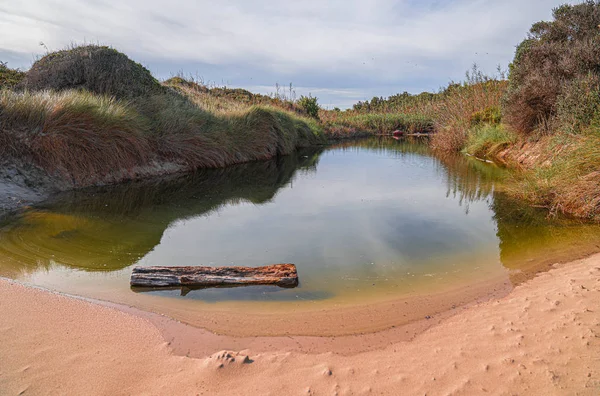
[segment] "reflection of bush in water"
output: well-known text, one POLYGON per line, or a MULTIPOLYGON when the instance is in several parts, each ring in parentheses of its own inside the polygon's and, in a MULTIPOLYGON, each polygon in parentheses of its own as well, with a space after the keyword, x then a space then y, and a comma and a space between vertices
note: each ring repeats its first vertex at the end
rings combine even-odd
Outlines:
POLYGON ((503 265, 509 269, 523 271, 511 274, 511 280, 515 283, 520 283, 534 272, 546 270, 554 263, 565 262, 581 258, 600 250, 600 225, 585 222, 580 220, 561 217, 549 217, 546 210, 539 208, 535 208, 511 198, 500 192, 494 194, 494 200, 492 206, 497 224, 497 235, 499 239, 500 257, 503 265))
POLYGON ((458 154, 439 154, 435 156, 446 172, 447 196, 458 197, 460 206, 465 204, 468 213, 468 203, 484 200, 490 198, 494 190, 497 189, 498 183, 502 181, 507 175, 507 170, 492 164, 485 163, 481 161, 458 154))
POLYGON ((437 171, 444 175, 447 188, 447 196, 458 198, 460 205, 464 205, 469 212, 469 203, 488 200, 497 224, 497 235, 499 240, 500 260, 505 267, 512 270, 521 270, 511 272, 510 276, 512 283, 517 284, 531 277, 533 273, 545 270, 554 263, 570 261, 600 251, 600 225, 562 217, 549 218, 546 210, 529 206, 527 203, 509 198, 502 191, 503 183, 510 183, 510 173, 506 169, 458 154, 445 155, 438 153, 432 154, 427 145, 416 145, 409 142, 390 139, 372 139, 360 143, 359 147, 373 149, 388 153, 391 149, 404 155, 432 156, 437 165, 437 171))
POLYGON ((446 180, 449 196, 459 197, 459 203, 466 204, 467 212, 469 202, 489 200, 490 207, 494 213, 494 219, 497 225, 497 235, 499 240, 500 260, 505 267, 511 270, 520 270, 511 272, 510 277, 513 284, 518 284, 531 277, 534 273, 546 270, 554 263, 571 261, 600 251, 600 226, 582 221, 563 217, 548 217, 547 210, 532 207, 525 202, 510 198, 502 192, 503 183, 510 183, 509 172, 503 168, 459 155, 435 155, 446 172, 446 180))
POLYGON ((291 155, 268 161, 244 164, 222 169, 204 170, 194 174, 175 178, 142 182, 77 191, 64 194, 39 209, 24 213, 0 228, 0 237, 4 241, 0 246, 0 255, 5 256, 0 265, 1 272, 26 272, 42 266, 48 267, 53 263, 89 270, 115 270, 125 268, 136 262, 159 244, 164 232, 172 222, 183 219, 206 214, 232 202, 247 201, 261 205, 273 199, 278 190, 291 182, 298 170, 315 171, 320 151, 303 150, 291 155))
POLYGON ((164 213, 163 220, 167 225, 174 220, 205 214, 227 203, 245 201, 260 204, 270 201, 280 188, 289 184, 297 170, 315 171, 320 151, 310 150, 301 150, 294 154, 267 161, 248 163, 225 168, 200 170, 192 174, 105 187, 75 191, 61 195, 49 205, 49 209, 60 212, 94 214, 102 213, 102 216, 135 218, 150 216, 154 218, 164 213))
POLYGON ((410 137, 397 140, 389 137, 381 137, 377 138, 371 138, 359 140, 350 140, 337 143, 328 149, 356 152, 366 149, 372 152, 389 155, 390 154, 410 155, 412 154, 420 156, 431 156, 432 153, 427 143, 427 138, 414 138, 410 137))
POLYGON ((359 141, 350 141, 337 144, 332 148, 356 152, 366 149, 370 151, 392 156, 396 155, 401 156, 426 157, 435 162, 436 171, 444 176, 447 187, 447 196, 458 197, 460 205, 467 204, 467 212, 469 202, 480 201, 489 197, 493 191, 495 182, 501 181, 507 173, 505 169, 454 153, 448 154, 442 154, 432 151, 427 143, 428 138, 404 138, 397 140, 388 137, 367 139, 359 141))

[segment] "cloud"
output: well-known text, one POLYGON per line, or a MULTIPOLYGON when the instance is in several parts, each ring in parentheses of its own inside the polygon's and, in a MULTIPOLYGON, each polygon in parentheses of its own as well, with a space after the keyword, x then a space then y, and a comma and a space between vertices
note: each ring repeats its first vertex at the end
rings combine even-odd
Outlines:
POLYGON ((27 67, 33 56, 43 53, 42 41, 51 51, 75 42, 97 42, 111 45, 145 64, 160 77, 168 77, 170 72, 182 71, 200 74, 207 80, 243 87, 293 83, 302 89, 327 89, 322 94, 325 101, 345 108, 357 98, 347 92, 360 92, 360 98, 392 94, 399 91, 417 92, 435 89, 453 79, 459 79, 474 61, 490 72, 499 64, 505 67, 512 58, 515 46, 521 40, 532 23, 551 16, 551 9, 563 2, 550 0, 464 0, 394 1, 388 0, 306 1, 228 0, 216 2, 172 0, 167 3, 156 0, 94 0, 83 2, 75 0, 22 0, 0 4, 0 56, 11 54, 16 66, 27 67))

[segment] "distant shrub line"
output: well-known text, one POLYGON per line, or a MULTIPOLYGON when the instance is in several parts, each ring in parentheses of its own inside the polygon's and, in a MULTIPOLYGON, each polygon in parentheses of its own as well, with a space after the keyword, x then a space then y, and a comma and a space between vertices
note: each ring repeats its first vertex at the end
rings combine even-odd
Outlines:
POLYGON ((552 213, 562 212, 600 221, 600 2, 589 0, 576 5, 563 5, 553 10, 553 21, 542 21, 533 25, 524 41, 518 45, 513 62, 509 66, 508 79, 504 72, 492 77, 486 76, 475 67, 468 72, 464 83, 451 83, 439 92, 413 95, 406 92, 386 98, 375 97, 369 101, 359 102, 349 111, 331 113, 320 118, 328 121, 326 128, 345 128, 349 134, 352 130, 351 126, 368 129, 375 133, 389 130, 394 120, 401 126, 400 120, 429 120, 436 130, 429 140, 433 149, 444 152, 462 151, 484 158, 499 159, 523 170, 508 190, 513 194, 549 208, 552 213))

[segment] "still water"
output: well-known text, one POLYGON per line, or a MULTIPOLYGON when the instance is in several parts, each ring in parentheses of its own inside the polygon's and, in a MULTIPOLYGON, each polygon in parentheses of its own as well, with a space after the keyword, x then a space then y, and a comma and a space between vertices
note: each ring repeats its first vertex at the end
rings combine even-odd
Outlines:
POLYGON ((68 193, 0 222, 0 275, 65 292, 144 307, 144 300, 178 311, 205 306, 261 310, 301 302, 348 305, 437 293, 501 278, 514 285, 553 264, 600 250, 600 227, 576 221, 546 217, 546 213, 512 201, 502 194, 502 185, 510 175, 505 169, 462 156, 439 157, 431 153, 425 143, 417 141, 367 140, 314 150, 302 151, 276 160, 247 164, 220 170, 207 170, 181 177, 68 193), (270 287, 154 291, 139 294, 128 287, 132 266, 233 265, 257 266, 276 263, 296 263, 301 286, 293 290, 270 287))

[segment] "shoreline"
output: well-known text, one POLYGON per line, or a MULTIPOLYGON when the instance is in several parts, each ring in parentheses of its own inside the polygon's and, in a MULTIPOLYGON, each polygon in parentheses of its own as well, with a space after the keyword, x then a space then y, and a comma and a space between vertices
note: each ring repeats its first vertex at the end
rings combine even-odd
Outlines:
MULTIPOLYGON (((308 353, 274 344, 266 337, 245 349, 233 342, 228 349, 236 352, 205 354, 190 350, 183 356, 187 344, 180 342, 185 325, 157 315, 153 320, 108 306, 99 305, 83 298, 74 298, 0 279, 0 332, 2 367, 0 373, 0 389, 1 393, 58 394, 66 391, 92 394, 107 393, 118 394, 139 393, 156 394, 179 391, 210 394, 227 393, 279 393, 306 394, 308 389, 317 394, 364 394, 368 393, 395 394, 400 387, 410 394, 482 393, 484 389, 492 394, 535 389, 540 394, 596 394, 600 388, 600 296, 600 253, 587 258, 561 265, 518 286, 505 297, 472 305, 434 324, 410 340, 396 341, 383 333, 380 346, 366 335, 357 335, 352 342, 363 346, 363 351, 346 354, 341 351, 308 353), (159 318, 174 326, 162 329, 159 318)), ((190 345, 205 345, 213 341, 200 339, 193 329, 187 328, 190 345)))
MULTIPOLYGON (((53 290, 45 287, 0 276, 0 286, 4 283, 112 309, 144 319, 157 328, 164 339, 168 340, 174 355, 203 358, 224 349, 251 350, 261 353, 275 350, 311 354, 318 354, 330 352, 342 355, 351 355, 377 349, 382 349, 391 343, 410 341, 420 334, 465 310, 488 301, 500 299, 511 293, 512 289, 506 285, 487 294, 465 297, 459 289, 449 292, 447 297, 460 296, 465 299, 460 305, 444 306, 430 316, 424 318, 421 312, 407 306, 409 299, 399 299, 351 307, 340 308, 343 312, 336 316, 337 309, 333 308, 323 311, 309 311, 298 317, 291 318, 283 312, 254 317, 251 313, 242 319, 239 312, 218 312, 203 311, 191 312, 190 315, 207 316, 201 321, 186 321, 177 316, 143 307, 53 290), (375 317, 406 316, 403 312, 411 314, 410 318, 396 324, 381 325, 379 328, 372 325, 363 329, 343 329, 347 324, 343 318, 349 319, 353 316, 358 316, 355 322, 375 317), (292 327, 308 323, 319 322, 319 326, 310 330, 302 329, 293 332, 292 327), (251 333, 266 323, 270 329, 260 333, 251 333), (213 326, 211 322, 224 322, 226 327, 213 326), (327 330, 327 326, 336 327, 341 326, 341 330, 327 330), (232 327, 231 322, 236 322, 237 326, 232 327), (237 332, 234 327, 243 327, 237 332), (319 334, 319 329, 325 332, 319 334)), ((484 282, 478 285, 478 289, 488 286, 493 287, 496 283, 484 282)))

